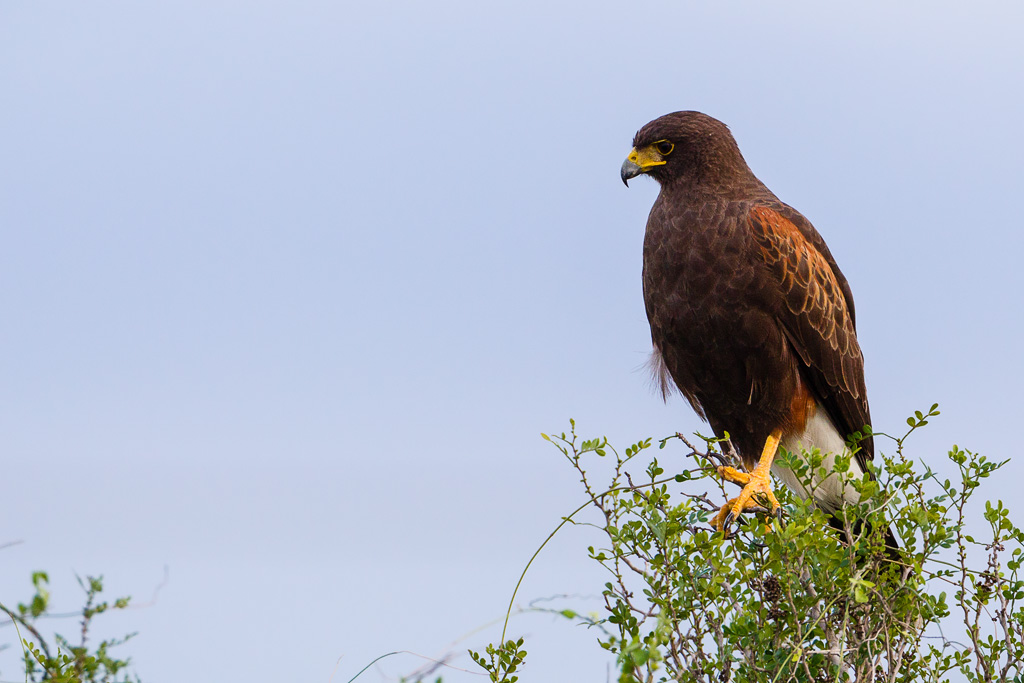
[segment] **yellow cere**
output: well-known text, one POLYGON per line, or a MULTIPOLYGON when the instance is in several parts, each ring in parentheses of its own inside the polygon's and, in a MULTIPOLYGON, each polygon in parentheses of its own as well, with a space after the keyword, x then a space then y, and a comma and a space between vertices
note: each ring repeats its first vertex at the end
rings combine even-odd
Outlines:
POLYGON ((658 152, 653 145, 649 145, 640 150, 633 148, 628 156, 628 160, 638 165, 643 170, 656 166, 663 165, 667 163, 658 152))

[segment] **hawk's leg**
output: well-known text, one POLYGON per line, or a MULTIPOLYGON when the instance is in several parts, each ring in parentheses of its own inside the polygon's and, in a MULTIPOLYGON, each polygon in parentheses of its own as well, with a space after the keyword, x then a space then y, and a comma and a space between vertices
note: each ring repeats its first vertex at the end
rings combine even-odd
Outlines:
POLYGON ((773 514, 781 514, 781 508, 770 487, 770 470, 781 439, 781 430, 776 429, 767 437, 760 460, 753 471, 748 474, 731 467, 719 467, 718 472, 724 478, 743 487, 739 496, 727 502, 720 510, 712 522, 716 529, 723 530, 727 535, 729 526, 741 513, 748 510, 767 509, 773 514), (759 496, 762 500, 758 501, 759 496))

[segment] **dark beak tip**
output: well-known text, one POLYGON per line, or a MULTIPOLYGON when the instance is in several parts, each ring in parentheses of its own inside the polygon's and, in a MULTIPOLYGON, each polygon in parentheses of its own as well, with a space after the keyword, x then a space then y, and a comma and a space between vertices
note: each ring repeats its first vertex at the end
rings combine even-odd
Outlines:
POLYGON ((620 176, 626 186, 628 187, 628 180, 641 174, 642 170, 639 165, 627 159, 623 164, 620 170, 620 176))

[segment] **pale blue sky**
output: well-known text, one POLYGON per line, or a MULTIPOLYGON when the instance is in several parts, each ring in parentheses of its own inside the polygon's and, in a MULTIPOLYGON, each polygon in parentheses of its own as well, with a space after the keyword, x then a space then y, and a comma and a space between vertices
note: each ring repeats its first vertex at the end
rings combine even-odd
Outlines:
MULTIPOLYGON (((144 681, 311 681, 346 680, 374 656, 399 648, 437 655, 453 639, 500 614, 525 560, 561 517, 581 501, 573 475, 537 433, 564 429, 569 419, 620 444, 702 427, 682 400, 661 405, 640 369, 650 346, 640 287, 640 242, 655 183, 622 187, 617 172, 637 128, 669 110, 698 109, 728 122, 756 175, 816 223, 854 288, 875 427, 897 431, 908 413, 938 401, 944 415, 917 440, 917 456, 941 463, 952 442, 998 458, 1014 456, 1022 381, 1021 160, 1024 155, 1024 8, 1017 2, 797 3, 368 3, 173 2, 5 3, 0 7, 0 286, 2 292, 0 423, 5 501, 0 541, 25 541, 1 552, 0 601, 27 598, 29 571, 49 569, 62 611, 78 606, 72 573, 105 573, 111 591, 146 602, 168 566, 170 578, 155 605, 107 619, 112 631, 140 630, 130 648, 144 681)), ((605 666, 590 633, 526 616, 513 629, 532 636, 524 681, 604 680, 605 666)), ((568 592, 598 594, 603 579, 580 550, 595 538, 573 529, 543 553, 522 591, 525 598, 568 592)), ((393 657, 365 679, 411 671, 418 661, 393 657)), ((1016 502, 1018 487, 1004 476, 989 493, 1016 502)), ((10 650, 0 656, 0 679, 17 677, 10 650)), ((445 680, 479 680, 453 671, 445 680)))

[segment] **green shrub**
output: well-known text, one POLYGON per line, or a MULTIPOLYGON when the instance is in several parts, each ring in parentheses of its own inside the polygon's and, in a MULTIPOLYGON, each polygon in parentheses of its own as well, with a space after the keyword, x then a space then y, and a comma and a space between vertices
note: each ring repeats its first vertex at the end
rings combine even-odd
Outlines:
MULTIPOLYGON (((775 490, 786 511, 784 522, 748 514, 728 540, 708 526, 726 493, 714 467, 730 460, 728 443, 706 438, 698 447, 678 433, 653 446, 649 438, 618 452, 604 438, 579 439, 572 422, 569 433, 543 437, 555 445, 579 475, 588 502, 561 523, 572 523, 585 507, 597 508, 600 541, 589 549, 590 558, 608 570, 599 646, 616 655, 619 682, 688 681, 726 682, 839 681, 1020 681, 1024 675, 1024 613, 1015 609, 1024 596, 1020 573, 1023 533, 1012 523, 1002 502, 984 504, 985 539, 967 534, 968 501, 985 479, 1005 465, 955 446, 947 454, 959 473, 959 481, 939 480, 929 467, 912 462, 905 453, 906 439, 939 412, 935 407, 908 420, 909 430, 898 438, 875 432, 876 448, 894 453, 876 458, 878 480, 853 480, 842 458, 835 468, 861 492, 861 504, 844 508, 838 521, 779 487, 775 490), (891 527, 901 546, 897 554, 884 547, 884 530, 891 527), (605 462, 611 475, 599 485, 593 471, 605 462), (985 558, 981 565, 971 564, 977 553, 985 558)), ((495 683, 514 683, 526 657, 522 639, 506 639, 503 632, 500 643, 472 656, 495 683)), ((808 483, 823 458, 814 451, 801 460, 782 452, 782 460, 808 483)))
POLYGON ((136 634, 130 634, 118 639, 102 640, 95 644, 90 642, 90 635, 95 618, 109 611, 127 608, 129 601, 127 597, 108 602, 99 599, 103 589, 103 577, 78 578, 85 595, 85 602, 81 611, 73 615, 55 615, 50 612, 49 576, 44 572, 33 572, 32 577, 34 593, 27 603, 20 603, 13 609, 0 603, 0 609, 14 624, 23 655, 25 682, 80 683, 120 683, 139 679, 129 677, 127 670, 130 660, 111 657, 110 650, 128 640, 136 634), (45 637, 40 621, 49 618, 66 619, 77 618, 76 644, 58 633, 45 637))

